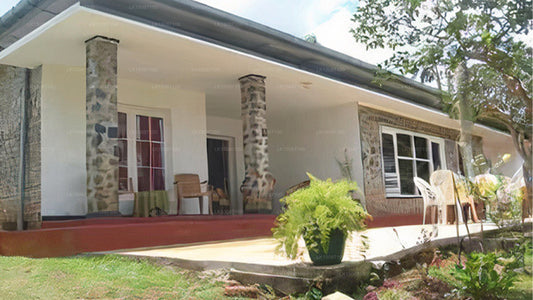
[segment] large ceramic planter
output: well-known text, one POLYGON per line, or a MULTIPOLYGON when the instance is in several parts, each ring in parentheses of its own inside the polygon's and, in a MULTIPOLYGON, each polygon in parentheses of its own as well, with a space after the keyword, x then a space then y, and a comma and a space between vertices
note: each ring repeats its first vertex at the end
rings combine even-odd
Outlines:
POLYGON ((314 240, 319 246, 311 250, 310 251, 307 245, 309 241, 309 238, 304 238, 309 254, 310 258, 314 265, 320 266, 325 265, 333 265, 341 263, 344 253, 346 237, 341 230, 332 230, 329 237, 330 239, 328 251, 325 252, 323 248, 320 246, 321 242, 320 240, 314 240))

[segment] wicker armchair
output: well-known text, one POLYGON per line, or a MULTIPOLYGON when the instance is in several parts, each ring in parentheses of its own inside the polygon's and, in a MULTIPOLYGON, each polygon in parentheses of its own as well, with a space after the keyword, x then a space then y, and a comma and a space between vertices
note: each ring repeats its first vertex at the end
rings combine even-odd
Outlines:
POLYGON ((202 192, 202 188, 200 187, 204 184, 207 184, 207 181, 201 182, 197 174, 178 174, 174 176, 174 177, 177 193, 177 212, 179 215, 181 202, 185 198, 198 198, 199 204, 200 214, 204 213, 203 212, 203 197, 208 195, 208 206, 209 214, 212 215, 212 195, 213 191, 211 186, 207 185, 207 191, 202 192))

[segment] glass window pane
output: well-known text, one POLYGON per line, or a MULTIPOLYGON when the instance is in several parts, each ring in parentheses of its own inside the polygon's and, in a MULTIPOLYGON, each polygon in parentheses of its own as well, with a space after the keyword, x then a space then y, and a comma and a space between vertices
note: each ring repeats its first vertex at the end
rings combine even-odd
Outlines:
POLYGON ((419 177, 429 182, 430 173, 429 166, 429 162, 422 161, 418 161, 416 162, 417 168, 417 177, 419 177))
POLYGON ((426 138, 419 137, 415 136, 414 138, 416 157, 419 158, 428 159, 428 142, 426 138))
POLYGON ((152 174, 153 178, 154 190, 165 190, 164 174, 164 170, 162 169, 152 169, 152 174))
POLYGON ((412 157, 411 135, 399 134, 397 134, 397 148, 398 156, 412 157))
POLYGON ((415 189, 413 177, 414 176, 413 169, 413 162, 412 160, 408 160, 398 159, 400 178, 401 194, 410 195, 414 195, 415 193, 415 189))
POLYGON ((154 141, 163 141, 163 120, 160 118, 151 117, 150 119, 151 125, 151 140, 154 141))
POLYGON ((151 167, 163 168, 163 151, 162 144, 160 143, 152 143, 152 162, 151 167))
POLYGON ((138 191, 146 191, 150 190, 150 179, 151 181, 150 174, 150 168, 139 167, 137 170, 138 176, 138 184, 137 182, 138 187, 138 191))
POLYGON ((123 166, 119 167, 119 178, 128 178, 128 171, 127 167, 121 167, 123 166))
POLYGON ((127 147, 127 140, 118 140, 118 149, 119 165, 122 166, 127 166, 127 158, 128 154, 127 147))
POLYGON ((137 142, 137 148, 136 146, 137 154, 137 166, 141 166, 150 167, 150 142, 137 142))
POLYGON ((118 136, 117 136, 119 139, 123 138, 123 139, 127 138, 127 115, 124 113, 119 112, 118 115, 118 136))
POLYGON ((119 191, 125 191, 129 190, 127 188, 127 180, 128 182, 127 178, 119 178, 119 191))
POLYGON ((163 118, 158 118, 139 115, 136 116, 137 132, 137 138, 136 149, 137 153, 136 157, 138 169, 138 191, 165 189, 164 174, 163 166, 164 168, 164 148, 163 137, 164 133, 163 122, 163 118))
POLYGON ((128 189, 128 172, 127 167, 119 167, 119 190, 124 190, 124 191, 128 189))
POLYGON ((440 148, 438 143, 431 142, 432 151, 433 167, 433 169, 434 171, 443 169, 442 168, 441 161, 440 148))
POLYGON ((136 121, 137 125, 137 140, 149 140, 149 117, 137 115, 136 121))

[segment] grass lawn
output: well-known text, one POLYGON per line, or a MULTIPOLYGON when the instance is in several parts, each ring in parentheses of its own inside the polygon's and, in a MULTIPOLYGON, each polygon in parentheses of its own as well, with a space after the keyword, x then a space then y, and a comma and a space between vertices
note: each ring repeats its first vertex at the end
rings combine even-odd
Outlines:
POLYGON ((66 258, 34 259, 18 257, 0 257, 0 298, 5 299, 148 299, 218 299, 223 298, 224 273, 197 272, 185 270, 174 267, 164 267, 145 261, 110 255, 105 256, 82 256, 66 258))

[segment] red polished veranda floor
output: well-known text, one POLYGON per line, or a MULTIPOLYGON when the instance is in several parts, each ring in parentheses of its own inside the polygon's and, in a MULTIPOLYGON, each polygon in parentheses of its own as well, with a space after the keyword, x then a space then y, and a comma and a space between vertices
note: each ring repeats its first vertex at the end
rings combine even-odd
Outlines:
POLYGON ((18 231, 0 231, 0 255, 17 255, 33 257, 47 257, 68 256, 86 252, 104 251, 178 244, 185 244, 201 242, 265 236, 269 236, 276 216, 270 215, 245 215, 243 216, 171 216, 152 218, 130 218, 124 217, 74 220, 64 221, 49 221, 43 222, 43 228, 38 230, 18 231))
MULTIPOLYGON (((47 257, 68 256, 86 252, 105 251, 167 245, 183 244, 244 238, 270 236, 275 219, 275 215, 243 215, 241 216, 166 216, 151 218, 118 217, 112 218, 97 218, 61 221, 44 221, 42 229, 18 232, 6 231, 0 231, 0 255, 16 255, 34 257, 47 257)), ((367 223, 370 228, 422 224, 422 215, 392 215, 384 217, 377 217, 367 223)))

